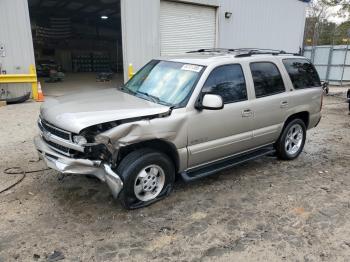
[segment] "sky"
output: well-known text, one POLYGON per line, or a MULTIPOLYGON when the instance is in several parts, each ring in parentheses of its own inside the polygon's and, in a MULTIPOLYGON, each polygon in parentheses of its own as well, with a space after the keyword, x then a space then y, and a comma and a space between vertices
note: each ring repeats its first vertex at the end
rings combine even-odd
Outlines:
POLYGON ((329 16, 330 15, 328 19, 329 21, 339 24, 347 20, 347 18, 345 17, 340 17, 336 15, 336 14, 340 7, 332 7, 331 9, 330 7, 330 10, 329 14, 330 12, 329 16))

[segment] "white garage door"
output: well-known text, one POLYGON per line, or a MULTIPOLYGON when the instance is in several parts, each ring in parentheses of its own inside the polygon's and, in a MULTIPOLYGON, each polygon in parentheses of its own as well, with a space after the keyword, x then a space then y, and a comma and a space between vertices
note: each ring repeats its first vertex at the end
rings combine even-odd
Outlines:
POLYGON ((180 54, 189 51, 204 48, 214 48, 216 41, 216 8, 212 7, 188 4, 171 2, 169 1, 160 1, 160 27, 161 49, 161 56, 180 54))

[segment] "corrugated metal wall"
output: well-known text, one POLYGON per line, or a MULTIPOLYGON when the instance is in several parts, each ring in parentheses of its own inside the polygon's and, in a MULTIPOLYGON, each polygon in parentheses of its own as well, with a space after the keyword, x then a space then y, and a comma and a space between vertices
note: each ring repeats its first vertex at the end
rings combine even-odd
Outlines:
MULTIPOLYGON (((305 15, 306 3, 295 0, 206 0, 182 0, 181 2, 193 3, 214 6, 218 7, 218 40, 217 47, 228 47, 232 48, 247 47, 252 47, 282 49, 291 52, 298 52, 302 44, 305 19, 305 15), (229 19, 225 18, 225 12, 231 12, 233 16, 229 19)), ((160 45, 159 41, 160 37, 159 27, 160 5, 160 0, 121 0, 122 30, 123 36, 124 68, 126 69, 129 63, 133 63, 137 70, 150 59, 160 55, 160 45)))
POLYGON ((132 63, 135 69, 138 69, 151 59, 160 55, 159 23, 160 11, 160 0, 121 0, 121 9, 122 31, 123 52, 124 70, 124 79, 127 79, 128 67, 129 63, 132 63))
POLYGON ((232 48, 243 47, 256 47, 263 48, 282 49, 288 52, 298 52, 302 45, 305 20, 305 14, 306 4, 300 1, 290 0, 222 0, 219 10, 219 46, 232 48), (224 12, 232 12, 232 17, 229 19, 225 19, 224 12))
POLYGON ((310 59, 314 64, 320 76, 321 80, 325 80, 335 85, 350 81, 350 50, 348 46, 344 45, 340 45, 334 46, 326 45, 324 46, 311 46, 305 47, 304 52, 304 56, 310 59))
MULTIPOLYGON (((0 57, 0 62, 2 70, 6 70, 7 74, 12 74, 29 73, 29 67, 31 64, 35 64, 31 30, 28 5, 27 0, 0 0, 0 44, 5 45, 5 57, 0 57)), ((15 95, 19 95, 23 94, 27 91, 31 90, 30 84, 13 84, 9 85, 0 85, 0 89, 7 89, 15 95)))

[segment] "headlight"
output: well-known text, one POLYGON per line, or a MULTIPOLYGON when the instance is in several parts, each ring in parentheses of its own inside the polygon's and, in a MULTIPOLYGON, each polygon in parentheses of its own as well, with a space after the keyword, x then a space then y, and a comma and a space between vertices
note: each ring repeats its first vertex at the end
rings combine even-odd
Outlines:
POLYGON ((81 136, 74 136, 73 138, 73 142, 81 146, 85 145, 86 143, 87 145, 87 139, 85 137, 81 136))

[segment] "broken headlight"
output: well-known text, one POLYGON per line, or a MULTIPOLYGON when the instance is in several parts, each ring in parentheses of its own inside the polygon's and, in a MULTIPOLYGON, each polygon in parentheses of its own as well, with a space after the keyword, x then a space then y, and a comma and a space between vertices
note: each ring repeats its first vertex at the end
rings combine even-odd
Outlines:
POLYGON ((79 135, 77 135, 73 137, 73 142, 80 146, 82 146, 88 143, 87 139, 83 136, 79 135))

